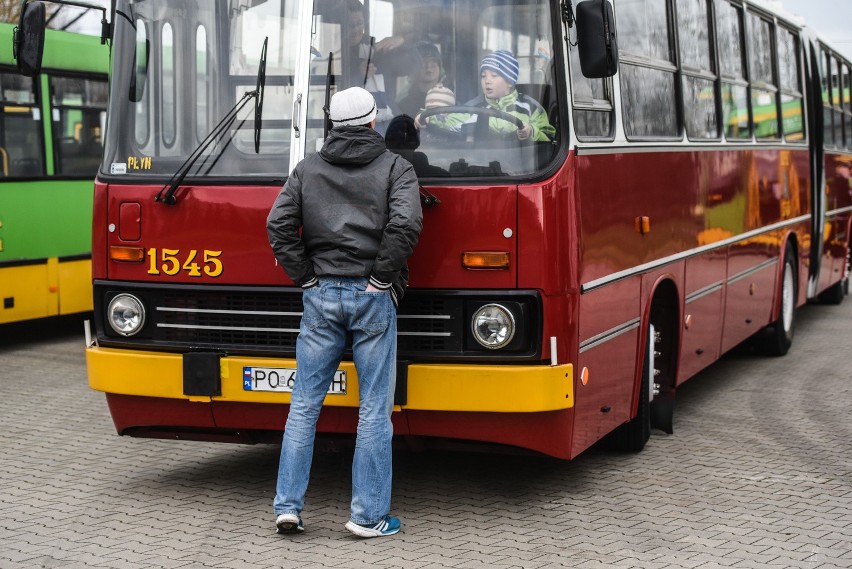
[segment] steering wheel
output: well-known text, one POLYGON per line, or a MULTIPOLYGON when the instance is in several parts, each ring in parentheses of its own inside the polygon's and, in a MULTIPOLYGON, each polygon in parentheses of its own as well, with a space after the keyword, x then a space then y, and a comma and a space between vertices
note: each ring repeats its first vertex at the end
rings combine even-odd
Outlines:
POLYGON ((492 117, 506 121, 515 126, 516 130, 523 129, 526 123, 518 117, 503 111, 487 107, 476 107, 470 106, 459 105, 455 106, 435 107, 423 111, 419 114, 422 125, 426 128, 434 128, 449 132, 449 130, 437 124, 424 122, 425 118, 441 114, 460 113, 477 115, 477 124, 474 136, 476 137, 484 132, 488 132, 487 118, 492 117))

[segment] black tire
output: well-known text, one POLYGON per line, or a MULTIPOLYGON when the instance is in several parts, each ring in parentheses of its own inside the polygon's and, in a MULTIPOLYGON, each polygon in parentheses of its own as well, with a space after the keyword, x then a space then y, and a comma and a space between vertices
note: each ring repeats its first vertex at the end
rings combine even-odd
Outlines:
POLYGON ((795 253, 792 245, 788 244, 784 256, 784 267, 782 273, 780 286, 781 306, 778 319, 767 328, 768 333, 764 340, 764 351, 771 356, 782 356, 786 354, 792 345, 795 325, 795 313, 797 294, 798 294, 796 260, 795 253))

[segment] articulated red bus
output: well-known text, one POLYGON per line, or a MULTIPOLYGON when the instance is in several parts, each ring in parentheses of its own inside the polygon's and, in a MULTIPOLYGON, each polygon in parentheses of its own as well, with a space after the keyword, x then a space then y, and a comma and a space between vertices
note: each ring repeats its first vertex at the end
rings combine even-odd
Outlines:
MULTIPOLYGON (((656 0, 560 2, 541 0, 256 0, 114 0, 111 91, 104 160, 95 184, 93 234, 95 338, 86 351, 90 386, 104 392, 120 435, 246 442, 278 439, 287 416, 302 295, 277 266, 266 239, 265 216, 296 161, 320 148, 326 131, 323 109, 329 94, 352 85, 365 85, 393 117, 421 87, 417 71, 437 58, 442 83, 456 98, 453 108, 429 108, 431 114, 461 113, 470 119, 455 131, 432 125, 413 132, 405 119, 378 123, 390 149, 409 158, 421 179, 425 225, 411 265, 410 288, 399 309, 399 353, 394 432, 426 443, 463 439, 515 446, 570 459, 609 434, 624 449, 641 450, 653 425, 671 431, 675 388, 733 347, 754 336, 771 354, 787 353, 793 338, 795 308, 814 298, 839 304, 846 291, 851 209, 852 111, 848 97, 851 64, 799 22, 762 2, 739 0, 656 0), (500 49, 517 58, 516 91, 539 102, 556 134, 520 140, 505 113, 477 108, 481 58, 500 49)), ((351 361, 342 362, 317 426, 323 433, 354 433, 357 424, 358 378, 351 361)))

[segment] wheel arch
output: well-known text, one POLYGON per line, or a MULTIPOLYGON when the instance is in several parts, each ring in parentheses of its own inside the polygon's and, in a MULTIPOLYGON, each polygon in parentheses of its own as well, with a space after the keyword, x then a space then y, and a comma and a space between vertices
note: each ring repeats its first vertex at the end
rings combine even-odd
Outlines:
POLYGON ((675 385, 682 336, 680 322, 682 318, 683 304, 680 292, 673 277, 669 275, 661 275, 651 287, 641 320, 639 339, 635 366, 630 418, 635 417, 638 411, 639 391, 641 387, 645 352, 648 348, 648 342, 654 340, 648 336, 649 326, 652 322, 658 330, 667 336, 670 348, 662 357, 662 362, 665 367, 663 374, 666 388, 673 394, 675 385))

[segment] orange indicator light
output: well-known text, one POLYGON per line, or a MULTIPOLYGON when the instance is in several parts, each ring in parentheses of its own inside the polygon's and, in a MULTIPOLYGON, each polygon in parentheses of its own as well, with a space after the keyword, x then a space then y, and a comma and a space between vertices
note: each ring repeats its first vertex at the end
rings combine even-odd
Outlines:
POLYGON ((505 270, 510 268, 509 252, 492 252, 464 252, 462 255, 462 264, 465 269, 478 270, 494 270, 492 269, 505 270))
POLYGON ((581 381, 583 385, 587 385, 589 378, 589 371, 587 367, 584 367, 581 372, 580 377, 581 381))
POLYGON ((124 262, 142 262, 144 258, 144 249, 139 247, 110 246, 110 259, 115 261, 124 262))

